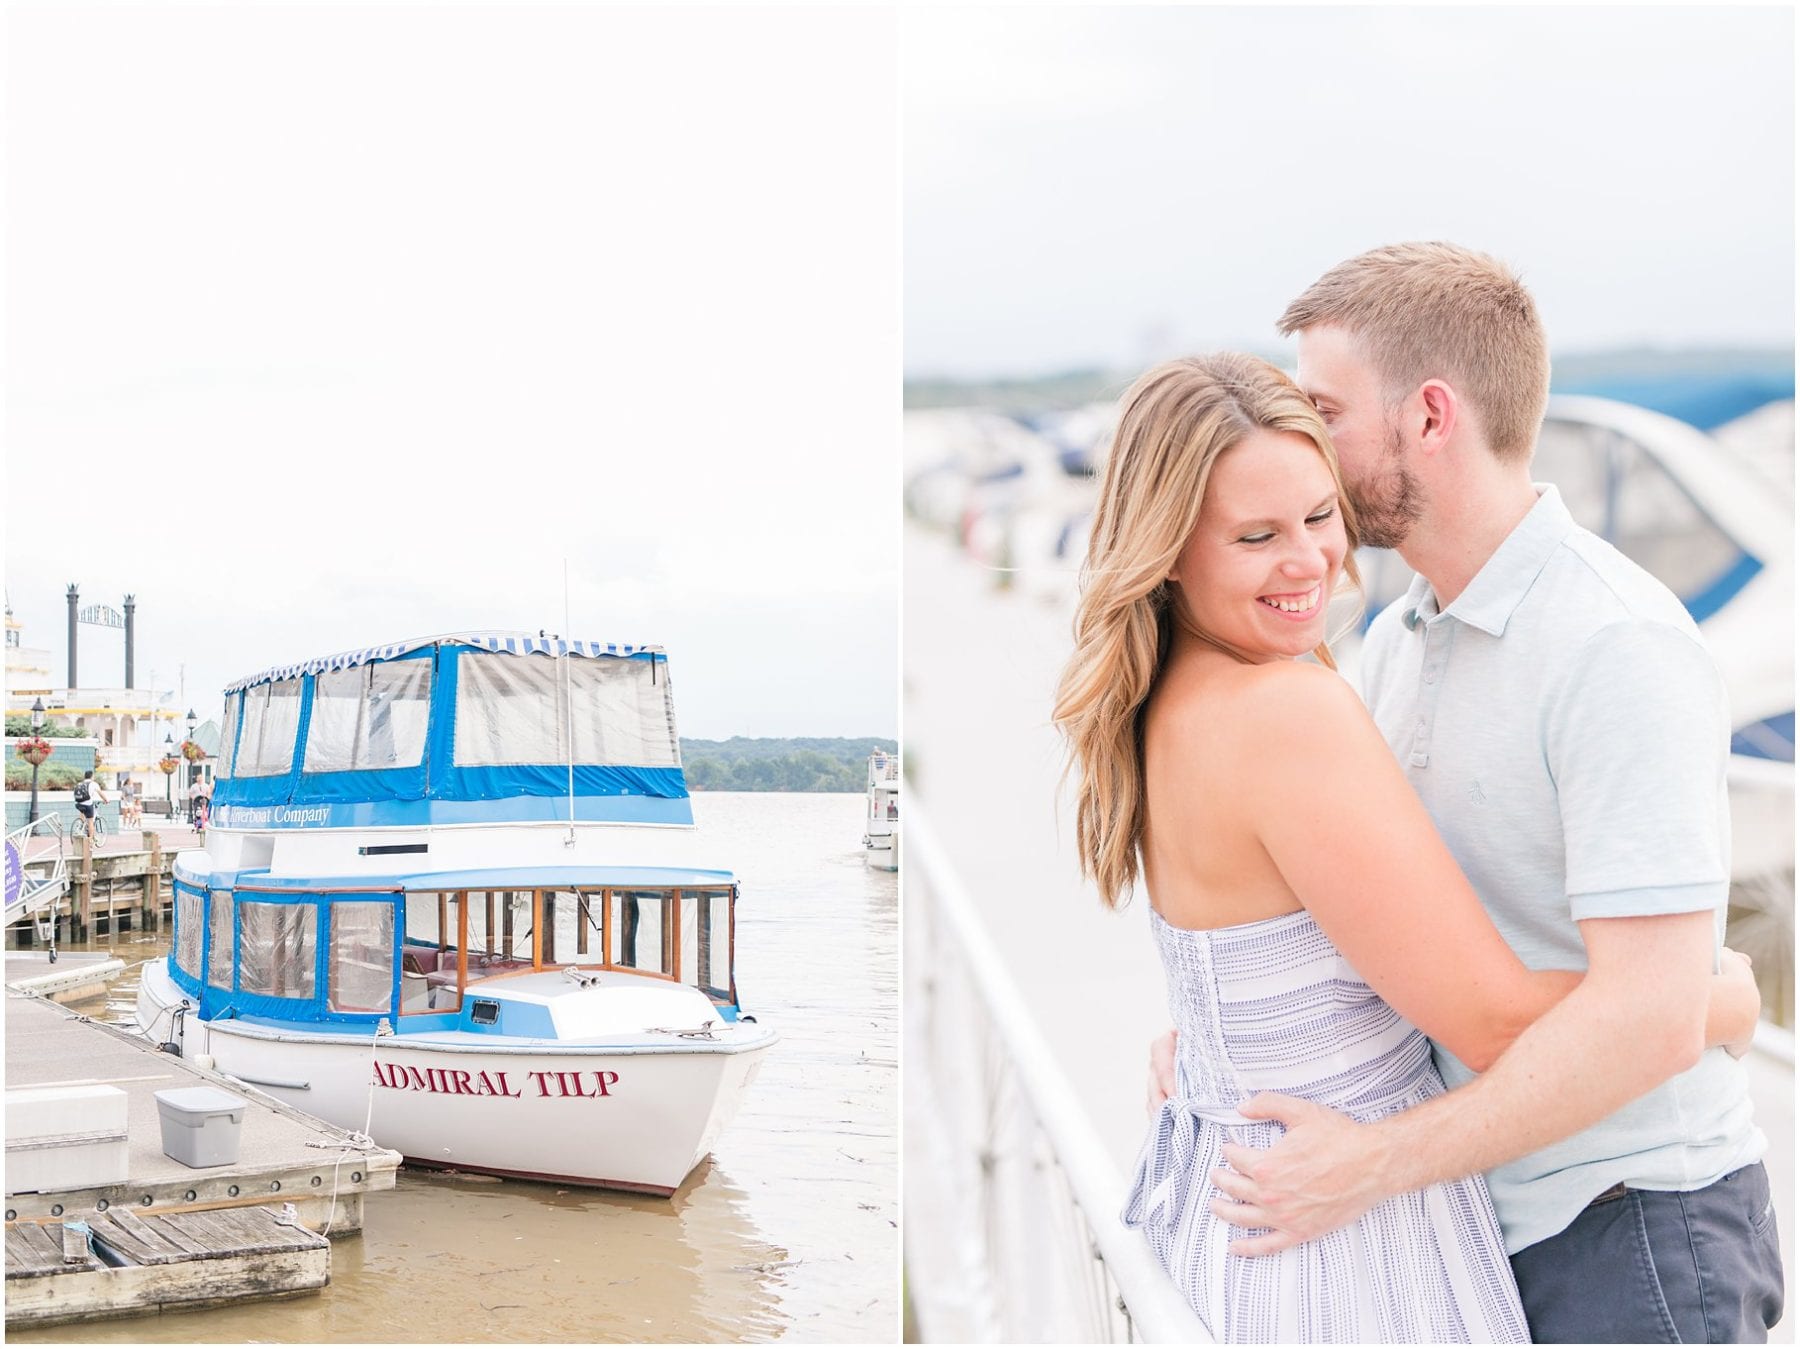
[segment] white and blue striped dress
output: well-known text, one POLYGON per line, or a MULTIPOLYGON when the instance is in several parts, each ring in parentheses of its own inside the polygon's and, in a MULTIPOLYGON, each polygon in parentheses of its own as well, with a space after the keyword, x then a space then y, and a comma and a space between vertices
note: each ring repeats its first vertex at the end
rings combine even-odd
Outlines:
POLYGON ((1218 1343, 1524 1343, 1530 1338, 1486 1186, 1476 1177, 1390 1198, 1347 1227, 1271 1256, 1245 1258, 1226 1254, 1228 1241, 1247 1233, 1212 1215, 1210 1171, 1222 1165, 1221 1144, 1270 1147, 1283 1132, 1279 1123, 1245 1120, 1234 1107, 1262 1090, 1309 1099, 1365 1121, 1408 1108, 1444 1091, 1426 1038, 1388 1006, 1350 967, 1309 914, 1302 912, 1203 932, 1177 928, 1151 913, 1178 1030, 1178 1094, 1162 1106, 1142 1151, 1123 1219, 1143 1229, 1158 1257, 1218 1343))

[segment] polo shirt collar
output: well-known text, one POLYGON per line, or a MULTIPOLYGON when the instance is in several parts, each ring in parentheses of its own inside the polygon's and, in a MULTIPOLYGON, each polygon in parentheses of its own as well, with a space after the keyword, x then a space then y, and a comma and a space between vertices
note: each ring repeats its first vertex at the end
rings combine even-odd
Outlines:
MULTIPOLYGON (((1554 485, 1535 484, 1539 500, 1502 542, 1458 597, 1444 613, 1494 636, 1501 637, 1511 616, 1575 523, 1554 485)), ((1401 610, 1406 628, 1413 630, 1439 613, 1437 598, 1424 576, 1415 574, 1401 610)))

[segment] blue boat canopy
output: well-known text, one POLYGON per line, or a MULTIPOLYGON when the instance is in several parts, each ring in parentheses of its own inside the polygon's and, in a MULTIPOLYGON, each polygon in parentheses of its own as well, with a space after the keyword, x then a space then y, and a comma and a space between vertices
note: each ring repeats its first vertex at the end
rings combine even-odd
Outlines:
POLYGON ((736 885, 736 874, 727 870, 689 867, 612 865, 498 867, 369 875, 270 876, 265 868, 239 871, 195 871, 176 859, 174 878, 197 889, 214 888, 314 896, 327 892, 364 891, 371 894, 497 889, 524 890, 541 889, 590 890, 602 888, 714 889, 736 885))
POLYGON ((409 640, 392 644, 342 652, 297 663, 273 667, 230 684, 224 690, 227 695, 254 685, 361 665, 371 661, 392 659, 435 646, 467 645, 489 651, 522 654, 573 655, 579 657, 644 657, 667 660, 661 645, 628 645, 564 639, 513 632, 464 632, 409 640))
POLYGON ((268 669, 228 687, 216 777, 214 821, 225 828, 371 827, 533 821, 692 824, 664 652, 657 646, 612 644, 505 633, 460 633, 372 647, 268 669))

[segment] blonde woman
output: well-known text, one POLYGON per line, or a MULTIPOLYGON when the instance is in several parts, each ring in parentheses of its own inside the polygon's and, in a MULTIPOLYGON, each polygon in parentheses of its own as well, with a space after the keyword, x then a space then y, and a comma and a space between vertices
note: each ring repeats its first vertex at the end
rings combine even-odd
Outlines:
MULTIPOLYGON (((1492 925, 1355 694, 1335 673, 1325 642, 1327 603, 1342 579, 1354 580, 1355 526, 1326 429, 1311 401, 1278 369, 1248 356, 1226 355, 1173 361, 1147 372, 1126 395, 1092 530, 1073 653, 1059 690, 1055 717, 1068 742, 1080 858, 1106 904, 1116 907, 1142 873, 1178 1032, 1177 1092, 1158 1109, 1125 1210, 1219 1342, 1523 1342, 1529 1337, 1495 1215, 1479 1176, 1394 1196, 1334 1233, 1258 1258, 1241 1253, 1250 1233, 1213 1212, 1222 1197, 1209 1181, 1228 1145, 1268 1147, 1281 1127, 1238 1110, 1262 1091, 1303 1098, 1368 1121, 1443 1093, 1423 1029, 1473 1067, 1486 1068, 1526 1026, 1576 985, 1577 973, 1526 970, 1492 925)), ((1745 1037, 1757 1011, 1739 983, 1717 997, 1718 1042, 1745 1037)))

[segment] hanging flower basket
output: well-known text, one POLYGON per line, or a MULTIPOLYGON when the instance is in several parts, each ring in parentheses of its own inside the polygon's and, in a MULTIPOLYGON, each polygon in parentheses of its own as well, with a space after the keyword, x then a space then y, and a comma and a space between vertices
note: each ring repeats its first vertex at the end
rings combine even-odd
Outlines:
POLYGON ((195 740, 187 739, 182 742, 179 748, 182 757, 190 763, 197 763, 205 759, 207 755, 201 746, 195 740))
POLYGON ((32 767, 38 767, 50 758, 53 752, 53 747, 48 741, 40 737, 34 737, 20 742, 17 747, 20 758, 32 767))
POLYGON ((166 776, 173 774, 179 764, 179 760, 171 755, 166 755, 159 762, 158 767, 166 776))

